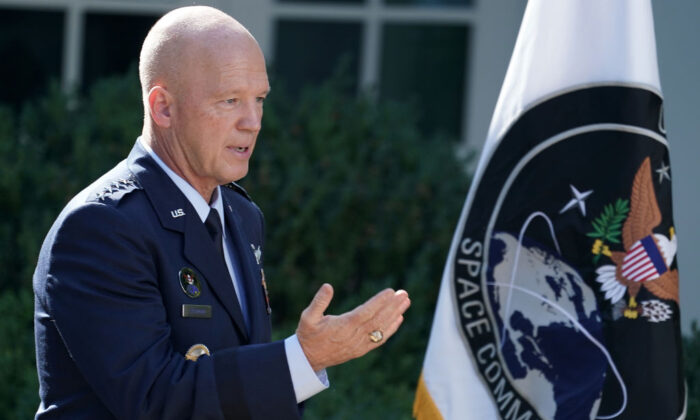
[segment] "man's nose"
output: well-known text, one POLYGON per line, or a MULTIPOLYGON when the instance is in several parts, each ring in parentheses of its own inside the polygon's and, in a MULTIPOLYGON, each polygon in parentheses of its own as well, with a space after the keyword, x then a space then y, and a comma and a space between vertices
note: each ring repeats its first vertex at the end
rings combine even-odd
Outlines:
POLYGON ((238 130, 256 132, 261 129, 262 109, 261 105, 256 102, 252 102, 254 103, 247 104, 244 110, 238 121, 237 126, 238 130))

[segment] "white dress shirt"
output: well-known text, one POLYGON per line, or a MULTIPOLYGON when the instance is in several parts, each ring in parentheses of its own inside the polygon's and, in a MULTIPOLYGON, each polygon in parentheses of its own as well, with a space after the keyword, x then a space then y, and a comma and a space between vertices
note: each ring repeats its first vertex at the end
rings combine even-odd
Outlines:
MULTIPOLYGON (((223 242, 225 262, 232 280, 246 324, 249 328, 249 315, 247 309, 247 304, 242 288, 241 279, 239 279, 233 267, 232 260, 235 254, 231 253, 225 222, 223 206, 219 186, 213 191, 211 206, 208 204, 195 188, 169 168, 151 148, 147 143, 138 138, 139 142, 160 167, 176 185, 192 205, 203 223, 209 215, 210 207, 216 209, 220 217, 223 230, 223 242)), ((303 351, 296 335, 295 334, 285 339, 285 351, 297 402, 297 404, 328 388, 329 384, 325 368, 318 372, 314 372, 303 351)))

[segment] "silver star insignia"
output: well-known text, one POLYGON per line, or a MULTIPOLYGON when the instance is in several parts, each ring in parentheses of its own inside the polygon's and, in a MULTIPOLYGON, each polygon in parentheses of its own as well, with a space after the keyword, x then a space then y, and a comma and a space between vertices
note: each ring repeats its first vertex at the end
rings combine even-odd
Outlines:
POLYGON ((659 181, 657 181, 661 184, 662 183, 664 179, 669 179, 667 180, 671 181, 671 178, 669 173, 670 169, 670 166, 663 163, 662 163, 661 167, 655 170, 655 172, 659 174, 659 181))
POLYGON ((574 207, 574 206, 578 206, 581 213, 585 218, 586 215, 585 200, 589 195, 593 193, 593 190, 586 191, 582 193, 575 187, 571 184, 570 186, 573 197, 559 212, 561 214, 574 207))

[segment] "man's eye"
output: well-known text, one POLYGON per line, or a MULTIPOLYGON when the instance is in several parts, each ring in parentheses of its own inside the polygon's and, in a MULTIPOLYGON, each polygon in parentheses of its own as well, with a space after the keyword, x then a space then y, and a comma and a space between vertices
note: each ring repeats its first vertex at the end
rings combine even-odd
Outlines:
POLYGON ((264 102, 266 98, 264 97, 258 97, 257 96, 256 101, 261 104, 264 103, 264 102))
POLYGON ((234 104, 238 103, 238 99, 236 98, 229 98, 231 99, 227 99, 224 101, 228 104, 234 104))

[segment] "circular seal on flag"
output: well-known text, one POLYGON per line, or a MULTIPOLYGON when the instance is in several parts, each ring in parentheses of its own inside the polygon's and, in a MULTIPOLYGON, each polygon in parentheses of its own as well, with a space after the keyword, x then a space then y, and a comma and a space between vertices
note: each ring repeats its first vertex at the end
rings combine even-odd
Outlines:
POLYGON ((676 266, 676 238, 671 215, 671 177, 667 144, 660 122, 662 101, 659 95, 644 88, 606 85, 579 89, 555 95, 525 111, 500 140, 473 186, 453 260, 453 288, 462 331, 477 367, 503 418, 551 419, 613 417, 623 413, 631 419, 648 416, 653 398, 635 378, 652 362, 666 377, 668 384, 682 400, 683 384, 676 353, 640 346, 659 347, 657 334, 671 339, 678 321, 678 276, 676 266))
POLYGON ((183 291, 188 297, 192 298, 196 298, 200 296, 201 292, 201 285, 199 280, 193 269, 185 267, 179 271, 178 275, 181 287, 183 291))

